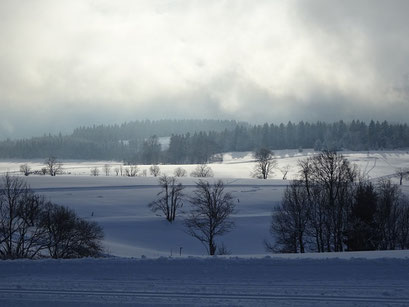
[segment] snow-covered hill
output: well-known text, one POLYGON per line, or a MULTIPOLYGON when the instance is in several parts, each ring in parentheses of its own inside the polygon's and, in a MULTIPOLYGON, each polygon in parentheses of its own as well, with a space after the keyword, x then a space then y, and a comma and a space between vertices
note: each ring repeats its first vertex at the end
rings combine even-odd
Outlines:
MULTIPOLYGON (((156 178, 151 177, 89 176, 89 168, 101 166, 107 162, 65 162, 65 168, 71 175, 55 176, 30 176, 26 178, 33 190, 56 203, 73 208, 81 217, 98 222, 103 228, 106 236, 104 243, 107 254, 120 258, 68 260, 0 261, 0 306, 131 306, 138 305, 211 306, 218 305, 241 306, 315 306, 319 305, 342 306, 381 306, 388 305, 409 306, 409 251, 354 252, 313 254, 282 254, 273 256, 264 250, 263 240, 268 239, 272 208, 281 200, 283 191, 288 182, 282 179, 279 171, 269 180, 251 179, 249 175, 255 162, 249 153, 232 153, 224 155, 224 162, 211 164, 217 179, 222 178, 226 184, 226 190, 234 195, 238 212, 233 216, 236 226, 233 231, 219 239, 231 252, 231 256, 209 258, 200 242, 187 234, 183 224, 183 213, 176 218, 176 222, 172 224, 148 210, 148 203, 155 199, 159 189, 156 178)), ((409 154, 405 152, 373 153, 344 153, 351 161, 358 164, 373 179, 392 174, 396 167, 408 165, 409 154)), ((289 179, 296 175, 296 162, 312 153, 277 152, 279 167, 290 165, 289 179)), ((0 162, 0 171, 17 170, 22 161, 0 162)), ((187 195, 195 189, 195 178, 180 178, 187 195)), ((170 175, 177 166, 170 165, 160 165, 162 172, 170 175)), ((189 173, 196 165, 185 165, 189 173)), ((406 181, 403 190, 409 193, 409 186, 406 181)), ((182 210, 190 210, 187 202, 182 210)), ((40 167, 42 163, 38 162, 33 167, 40 167)), ((139 166, 143 169, 149 166, 139 166)))
MULTIPOLYGON (((156 198, 159 188, 155 177, 141 177, 101 176, 95 177, 89 175, 89 169, 97 165, 102 167, 105 162, 68 162, 64 163, 66 171, 72 174, 53 177, 33 175, 25 178, 34 190, 59 204, 71 207, 82 217, 98 222, 104 229, 106 236, 104 243, 108 254, 126 257, 139 257, 143 255, 152 257, 173 255, 182 251, 182 255, 203 255, 206 251, 199 241, 186 234, 183 222, 183 214, 177 217, 175 223, 170 224, 162 217, 156 215, 150 211, 147 205, 156 198)), ((284 189, 288 182, 282 179, 282 173, 277 169, 272 179, 266 180, 251 179, 250 174, 255 164, 250 152, 225 154, 223 163, 210 164, 217 178, 222 178, 226 184, 226 190, 234 195, 238 212, 233 218, 237 225, 232 232, 220 238, 218 242, 223 242, 233 255, 257 255, 266 254, 263 241, 270 238, 269 229, 272 208, 281 200, 284 189)), ((355 163, 373 179, 392 174, 396 167, 409 166, 409 153, 402 151, 392 152, 371 152, 367 153, 351 152, 344 153, 351 162, 355 163)), ((307 150, 301 153, 294 151, 276 151, 279 168, 290 165, 289 179, 297 175, 296 165, 298 160, 314 154, 307 150)), ((161 171, 170 175, 176 167, 184 167, 190 173, 196 165, 160 165, 161 171)), ((11 170, 18 170, 18 166, 25 161, 0 162, 0 171, 11 170)), ((195 178, 186 177, 180 179, 186 188, 186 194, 191 193, 195 186, 195 178)), ((32 164, 33 169, 39 168, 41 164, 32 164)), ((187 202, 182 210, 190 210, 187 202)), ((142 171, 150 166, 138 166, 142 171)), ((404 191, 409 192, 405 181, 404 191)))

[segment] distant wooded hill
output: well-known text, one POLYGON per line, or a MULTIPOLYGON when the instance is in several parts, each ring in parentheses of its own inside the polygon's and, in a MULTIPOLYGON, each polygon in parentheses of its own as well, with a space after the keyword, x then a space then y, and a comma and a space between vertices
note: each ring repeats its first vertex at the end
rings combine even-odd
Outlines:
POLYGON ((106 125, 76 128, 71 135, 48 135, 28 139, 0 141, 0 158, 21 158, 28 159, 54 156, 60 159, 115 160, 138 164, 171 163, 199 163, 208 162, 214 154, 231 151, 248 151, 263 147, 267 147, 273 150, 282 149, 313 148, 317 150, 328 149, 339 150, 343 149, 356 150, 377 150, 405 148, 409 147, 409 128, 407 124, 391 124, 385 121, 367 123, 357 120, 347 123, 341 121, 333 123, 318 122, 312 123, 305 122, 281 124, 250 125, 244 122, 212 120, 167 120, 151 121, 147 120, 126 123, 119 125, 106 125), (162 149, 158 137, 170 137, 169 147, 165 150, 162 149))

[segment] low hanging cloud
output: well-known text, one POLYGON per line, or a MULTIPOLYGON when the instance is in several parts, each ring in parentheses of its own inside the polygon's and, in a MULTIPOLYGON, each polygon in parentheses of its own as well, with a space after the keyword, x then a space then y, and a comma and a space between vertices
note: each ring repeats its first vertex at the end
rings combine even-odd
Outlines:
POLYGON ((262 122, 273 122, 306 120, 371 119, 406 121, 409 113, 409 25, 406 14, 409 10, 409 1, 350 1, 330 2, 325 0, 303 1, 149 1, 113 0, 54 1, 50 0, 20 1, 5 0, 0 2, 0 138, 28 136, 45 132, 69 132, 74 126, 149 118, 223 118, 262 122))

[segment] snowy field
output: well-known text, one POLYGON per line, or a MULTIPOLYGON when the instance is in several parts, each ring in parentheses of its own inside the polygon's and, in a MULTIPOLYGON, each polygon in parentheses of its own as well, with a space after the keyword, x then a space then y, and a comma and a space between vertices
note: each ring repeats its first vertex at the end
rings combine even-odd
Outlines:
MULTIPOLYGON (((120 164, 111 162, 80 162, 64 161, 64 170, 67 174, 55 177, 34 175, 26 177, 31 188, 56 203, 74 208, 81 217, 98 222, 104 229, 106 237, 104 243, 108 254, 116 256, 131 257, 146 256, 150 257, 167 256, 182 252, 182 255, 202 255, 206 252, 200 242, 186 234, 182 221, 183 215, 177 217, 175 223, 170 224, 162 217, 156 215, 150 211, 147 205, 156 198, 159 188, 155 177, 127 177, 115 176, 112 171, 110 176, 101 175, 96 177, 90 175, 89 170, 96 166, 102 167, 105 163, 110 163, 113 168, 120 164)), ((288 179, 296 177, 298 160, 314 154, 310 149, 301 153, 294 151, 276 151, 278 167, 271 180, 262 180, 249 178, 255 163, 250 152, 224 154, 223 163, 210 163, 216 178, 222 178, 226 184, 226 191, 231 192, 235 198, 237 211, 233 218, 236 224, 235 230, 221 238, 232 255, 256 255, 265 254, 263 241, 270 239, 269 228, 272 208, 281 200, 283 191, 288 182, 282 179, 282 175, 278 169, 288 165, 290 169, 288 179)), ((344 154, 351 162, 356 164, 372 179, 393 174, 397 167, 409 166, 409 153, 405 151, 393 151, 391 152, 345 152, 344 154)), ((9 161, 0 163, 0 173, 7 171, 18 173, 19 165, 28 162, 34 170, 42 167, 41 162, 9 161)), ((196 165, 160 165, 161 172, 171 175, 176 167, 183 167, 190 173, 196 165)), ((180 179, 186 188, 185 193, 190 194, 195 186, 196 178, 186 177, 180 179)), ((138 165, 141 171, 149 166, 138 165)), ((409 192, 406 181, 403 190, 409 192)), ((189 210, 189 205, 185 204, 183 210, 189 210)))
MULTIPOLYGON (((73 208, 81 217, 97 222, 103 227, 105 234, 104 247, 111 258, 94 260, 90 259, 80 260, 0 261, 0 306, 68 306, 167 305, 198 305, 203 306, 226 305, 234 306, 297 305, 307 306, 323 305, 338 306, 409 305, 409 251, 384 252, 311 254, 299 255, 275 255, 271 259, 265 251, 263 241, 270 238, 269 229, 272 209, 281 199, 283 191, 288 182, 282 179, 282 174, 277 170, 272 179, 262 180, 249 178, 255 162, 250 153, 231 153, 224 155, 224 162, 210 164, 217 178, 223 179, 226 184, 226 190, 234 195, 237 211, 233 218, 237 227, 218 241, 225 244, 231 255, 212 259, 205 257, 205 250, 200 242, 186 234, 183 224, 183 212, 172 225, 162 217, 151 212, 147 206, 154 199, 159 191, 156 177, 126 177, 102 175, 102 166, 107 163, 115 167, 120 163, 102 161, 92 162, 64 161, 64 175, 54 177, 33 175, 25 178, 33 190, 56 203, 73 208), (101 167, 101 176, 89 176, 92 167, 101 167)), ((405 151, 384 152, 344 153, 351 162, 355 163, 372 179, 392 175, 397 167, 409 167, 409 153, 405 151)), ((289 180, 296 175, 296 162, 314 153, 306 150, 302 154, 297 151, 276 151, 279 168, 289 165, 289 180)), ((43 167, 42 161, 1 161, 0 172, 17 172, 21 163, 29 163, 34 170, 43 167)), ((195 186, 196 178, 186 177, 180 179, 186 188, 185 193, 190 194, 195 186)), ((177 166, 160 165, 161 171, 170 175, 177 166)), ((181 165, 190 173, 196 165, 181 165)), ((403 191, 409 192, 408 182, 404 182, 403 191)), ((139 165, 140 171, 150 167, 139 165)), ((185 204, 183 210, 189 210, 189 205, 185 204)))
MULTIPOLYGON (((98 222, 104 229, 106 237, 105 244, 107 251, 110 255, 131 257, 139 257, 143 255, 150 257, 169 256, 182 250, 182 255, 204 255, 205 250, 199 241, 186 234, 182 219, 183 215, 176 217, 176 221, 171 224, 162 217, 155 214, 146 206, 155 199, 159 189, 156 178, 148 177, 138 177, 130 178, 126 177, 44 176, 28 176, 28 181, 33 190, 59 204, 68 206, 74 209, 81 217, 98 222)), ((237 211, 233 218, 236 223, 236 228, 230 233, 221 238, 230 251, 235 255, 254 254, 265 254, 263 240, 269 238, 269 225, 273 206, 279 201, 286 182, 281 180, 231 179, 226 179, 226 190, 234 195, 237 211)), ((195 178, 180 178, 185 187, 185 193, 190 194, 195 187, 195 178)), ((189 206, 187 202, 182 209, 189 210, 189 206)))
MULTIPOLYGON (((161 306, 306 306, 409 306, 409 262, 408 253, 398 252, 362 252, 349 255, 349 259, 325 258, 329 255, 305 255, 296 259, 265 257, 260 259, 232 258, 183 258, 133 259, 125 258, 66 260, 45 260, 33 261, 21 260, 0 262, 0 306, 133 306, 138 305, 161 306), (372 259, 365 258, 369 254, 372 259)), ((331 253, 333 257, 346 255, 331 253)))
MULTIPOLYGON (((373 178, 392 174, 396 168, 404 166, 409 166, 409 150, 398 150, 394 151, 381 151, 353 152, 345 151, 341 153, 353 163, 357 164, 364 173, 373 178)), ((223 154, 223 163, 212 163, 211 165, 216 177, 227 178, 249 178, 254 165, 254 159, 251 152, 235 152, 223 154)), ((277 159, 278 167, 272 177, 274 179, 282 179, 282 172, 279 170, 287 167, 289 168, 288 179, 294 178, 297 174, 297 163, 298 161, 314 154, 313 149, 304 149, 301 153, 296 150, 279 150, 274 152, 277 159)), ((97 167, 100 172, 100 176, 103 176, 103 167, 106 163, 111 166, 111 176, 115 175, 113 170, 122 164, 116 161, 84 161, 68 160, 63 162, 63 171, 67 174, 77 176, 90 176, 90 169, 97 167)), ((44 165, 44 160, 0 160, 0 175, 8 172, 14 174, 19 174, 20 165, 27 163, 31 166, 32 170, 40 170, 44 165)), ((160 165, 162 173, 166 173, 170 176, 176 167, 181 167, 187 170, 188 174, 193 171, 196 165, 160 165)), ((149 169, 150 165, 138 165, 139 174, 146 170, 149 176, 149 169)))

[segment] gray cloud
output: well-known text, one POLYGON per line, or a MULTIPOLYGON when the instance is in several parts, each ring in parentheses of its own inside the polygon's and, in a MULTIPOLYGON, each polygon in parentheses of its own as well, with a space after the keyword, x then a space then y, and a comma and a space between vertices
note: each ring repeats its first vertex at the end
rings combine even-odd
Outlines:
POLYGON ((98 123, 109 123, 148 118, 230 118, 255 122, 271 121, 276 122, 305 120, 372 119, 406 121, 409 113, 409 40, 409 23, 405 15, 409 10, 409 1, 296 1, 120 1, 105 0, 97 1, 18 1, 6 0, 0 2, 0 138, 11 136, 29 136, 46 132, 69 132, 74 126, 98 123))

